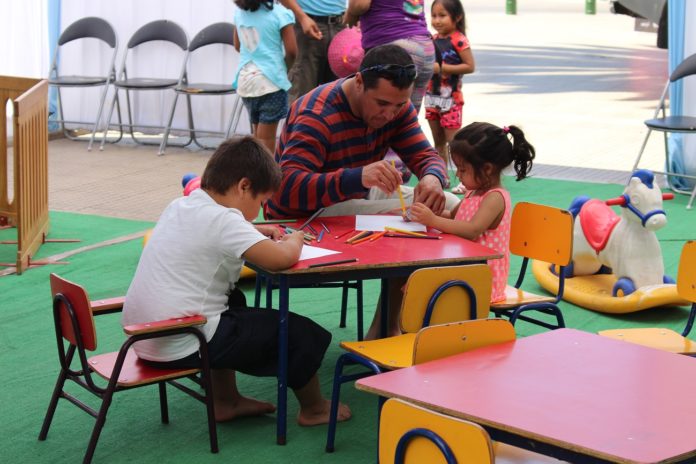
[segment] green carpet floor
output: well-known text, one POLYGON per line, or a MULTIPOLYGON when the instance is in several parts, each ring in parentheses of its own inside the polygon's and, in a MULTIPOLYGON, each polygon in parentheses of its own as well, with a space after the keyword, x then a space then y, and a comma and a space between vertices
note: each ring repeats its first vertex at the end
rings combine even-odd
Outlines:
MULTIPOLYGON (((41 462, 72 463, 81 461, 94 420, 67 402, 60 402, 47 441, 39 442, 37 437, 58 370, 48 279, 50 271, 85 285, 93 298, 121 295, 126 291, 136 266, 141 248, 141 240, 132 240, 68 257, 69 264, 31 269, 23 274, 0 277, 0 366, 4 379, 0 392, 0 455, 5 462, 41 462)), ((376 399, 345 385, 343 398, 353 409, 354 419, 339 426, 336 452, 330 456, 323 452, 326 427, 299 428, 292 419, 297 411, 296 401, 290 397, 288 446, 275 446, 275 416, 250 419, 219 425, 220 454, 209 454, 204 407, 176 390, 170 393, 170 424, 162 425, 159 420, 157 389, 138 389, 116 395, 95 454, 95 462, 124 463, 288 462, 356 463, 376 461, 376 399)), ((43 245, 37 259, 147 229, 151 223, 64 213, 51 213, 51 238, 81 238, 81 243, 56 243, 43 245)), ((355 298, 351 292, 348 329, 338 329, 339 289, 296 289, 291 293, 291 308, 314 319, 332 332, 334 339, 320 372, 324 391, 327 395, 340 340, 355 338, 355 298)), ((596 313, 563 303, 562 308, 568 326, 592 332, 606 328, 661 325, 681 331, 688 315, 687 308, 662 308, 619 316, 596 313)), ((585 193, 599 198, 611 198, 621 193, 622 186, 546 180, 532 178, 519 183, 505 179, 515 201, 530 201, 566 207, 574 196, 585 193)), ((696 212, 684 210, 687 198, 680 195, 673 201, 665 203, 670 224, 659 232, 667 273, 675 276, 680 250, 685 240, 696 239, 696 212)), ((100 351, 115 350, 124 339, 117 314, 97 318, 100 351)), ((275 402, 275 380, 270 378, 262 379, 240 376, 240 388, 244 393, 275 402)), ((379 289, 377 282, 367 282, 364 297, 368 320, 376 303, 379 289)), ((10 245, 0 245, 0 261, 12 261, 16 249, 10 245)), ((519 322, 517 329, 519 336, 526 336, 542 330, 519 322)), ((543 293, 530 274, 523 288, 543 293)), ((11 240, 14 230, 0 231, 0 240, 11 240)), ((242 287, 250 298, 253 292, 253 282, 244 282, 242 287)), ((516 276, 519 260, 512 260, 511 282, 516 276)))

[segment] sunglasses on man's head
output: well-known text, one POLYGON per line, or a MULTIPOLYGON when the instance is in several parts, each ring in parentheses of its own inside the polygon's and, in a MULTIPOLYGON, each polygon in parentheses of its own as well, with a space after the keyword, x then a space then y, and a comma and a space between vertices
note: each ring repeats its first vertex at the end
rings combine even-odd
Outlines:
POLYGON ((406 65, 390 64, 384 64, 382 65, 376 65, 360 70, 360 74, 369 73, 374 73, 380 75, 387 75, 394 78, 405 78, 411 80, 415 79, 416 75, 416 66, 413 64, 406 65))

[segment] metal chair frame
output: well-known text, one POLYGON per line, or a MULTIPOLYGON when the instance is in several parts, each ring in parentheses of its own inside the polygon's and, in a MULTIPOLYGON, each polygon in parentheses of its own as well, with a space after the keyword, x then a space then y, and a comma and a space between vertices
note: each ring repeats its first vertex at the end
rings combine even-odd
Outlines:
MULTIPOLYGON (((161 422, 167 424, 169 420, 166 387, 167 383, 184 392, 206 405, 211 452, 216 454, 219 450, 213 404, 210 372, 206 338, 196 326, 173 326, 157 329, 154 326, 160 323, 152 323, 152 331, 132 335, 124 342, 119 351, 106 387, 101 387, 95 383, 92 374, 97 371, 90 364, 85 350, 96 350, 96 336, 94 329, 92 309, 89 301, 73 301, 65 294, 59 291, 54 293, 53 306, 53 313, 59 360, 61 368, 39 435, 39 441, 45 441, 60 397, 65 399, 96 419, 84 458, 83 463, 88 464, 92 460, 113 396, 117 392, 157 384, 159 389, 161 422), (201 379, 195 378, 195 370, 183 369, 181 373, 170 370, 164 371, 161 378, 146 382, 132 385, 119 385, 119 379, 128 353, 133 344, 141 340, 156 338, 185 333, 192 334, 198 339, 201 359, 201 379), (94 409, 63 389, 68 379, 102 400, 98 410, 94 409), (175 380, 189 378, 204 388, 204 395, 175 380), (79 360, 79 369, 75 370, 71 366, 76 353, 79 360), (64 341, 68 341, 67 351, 64 341)), ((62 281, 73 288, 80 287, 53 274, 50 278, 62 281)), ((120 305, 114 309, 109 307, 104 311, 96 314, 104 314, 120 310, 120 305)))
POLYGON ((694 181, 695 185, 691 191, 672 187, 673 190, 679 193, 690 195, 686 209, 692 209, 694 200, 696 196, 696 175, 678 173, 668 170, 671 163, 668 142, 668 133, 672 132, 679 133, 696 133, 696 116, 678 115, 666 116, 666 99, 669 93, 670 85, 682 79, 696 74, 696 54, 693 54, 682 61, 669 76, 652 119, 644 121, 648 129, 633 167, 632 172, 636 171, 646 147, 649 138, 653 131, 659 131, 663 133, 665 150, 666 170, 653 172, 669 176, 686 178, 694 181))
POLYGON ((226 132, 195 129, 192 108, 190 102, 190 96, 203 95, 211 96, 236 95, 236 91, 232 87, 231 83, 188 83, 188 68, 192 54, 200 48, 217 44, 230 46, 234 49, 234 25, 226 22, 220 22, 209 25, 194 36, 189 45, 187 57, 183 64, 178 83, 174 88, 175 94, 163 139, 160 145, 159 155, 163 155, 166 149, 179 95, 183 94, 189 98, 188 113, 189 127, 185 129, 174 129, 180 131, 187 131, 193 142, 202 149, 213 149, 217 147, 204 145, 196 136, 196 132, 223 136, 228 139, 231 133, 236 133, 239 120, 243 107, 240 96, 234 100, 226 132))
MULTIPOLYGON (((66 138, 73 140, 84 140, 74 136, 66 129, 65 124, 72 124, 93 125, 88 144, 88 151, 91 151, 101 119, 109 87, 116 79, 115 62, 118 49, 118 41, 116 33, 111 24, 102 18, 94 17, 85 17, 74 22, 65 29, 59 37, 50 68, 49 75, 49 85, 56 88, 59 118, 56 122, 60 123, 61 130, 66 138), (103 42, 112 49, 111 57, 105 75, 96 76, 76 75, 60 75, 59 70, 59 60, 61 47, 71 42, 83 39, 96 39, 103 42), (103 86, 99 99, 98 111, 94 123, 82 121, 66 120, 63 111, 61 88, 94 87, 103 86)), ((110 142, 114 143, 121 140, 123 133, 121 129, 119 137, 110 142)), ((119 123, 121 122, 119 109, 119 123)))
MULTIPOLYGON (((127 62, 129 51, 145 43, 156 41, 168 42, 177 46, 183 51, 183 62, 187 62, 188 48, 188 38, 185 31, 175 22, 168 20, 157 20, 146 24, 138 29, 130 39, 123 54, 121 65, 116 80, 112 83, 115 89, 107 120, 107 131, 110 126, 115 105, 119 105, 119 127, 122 132, 124 125, 130 129, 130 136, 134 142, 143 145, 160 145, 161 141, 154 143, 138 139, 134 133, 133 128, 154 128, 166 131, 166 126, 140 124, 135 124, 131 108, 130 91, 161 91, 175 88, 179 82, 177 78, 128 77, 127 62), (119 95, 119 90, 124 90, 126 95, 126 104, 128 119, 127 125, 121 121, 119 95)), ((180 147, 189 145, 192 141, 191 136, 186 143, 178 144, 171 144, 180 147)), ((105 132, 100 145, 102 151, 106 140, 107 132, 105 132)), ((187 94, 187 101, 190 116, 190 96, 187 94)), ((189 126, 193 125, 190 118, 189 126)))

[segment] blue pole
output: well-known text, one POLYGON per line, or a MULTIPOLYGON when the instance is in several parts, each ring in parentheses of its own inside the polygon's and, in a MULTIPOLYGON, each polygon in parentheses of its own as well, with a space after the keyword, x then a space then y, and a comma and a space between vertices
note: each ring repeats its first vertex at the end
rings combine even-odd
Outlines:
MULTIPOLYGON (((668 0, 668 60, 669 74, 684 60, 685 22, 686 0, 668 0)), ((685 173, 683 158, 683 138, 681 133, 671 133, 668 139, 669 163, 666 167, 669 172, 685 173)), ((682 114, 683 104, 683 82, 679 81, 670 85, 669 96, 670 114, 682 114)), ((668 176, 668 181, 673 188, 679 189, 689 187, 685 178, 668 176)))
MULTIPOLYGON (((49 60, 52 60, 57 46, 58 38, 60 34, 61 4, 61 0, 47 0, 48 4, 48 26, 49 48, 49 60)), ((48 126, 49 132, 53 132, 59 130, 59 125, 55 121, 57 118, 57 92, 55 88, 49 88, 48 107, 49 117, 48 126)))

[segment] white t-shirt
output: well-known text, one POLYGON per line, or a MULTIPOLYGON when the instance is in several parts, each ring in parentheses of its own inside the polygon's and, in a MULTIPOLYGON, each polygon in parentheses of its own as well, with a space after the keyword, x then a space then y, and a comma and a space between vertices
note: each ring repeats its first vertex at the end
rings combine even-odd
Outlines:
MULTIPOLYGON (((207 323, 201 328, 208 342, 217 329, 221 313, 227 309, 227 292, 235 286, 244 263, 242 256, 251 246, 267 238, 245 219, 239 210, 218 205, 203 189, 197 189, 188 196, 175 200, 165 209, 143 251, 133 280, 126 295, 121 324, 127 325, 201 314, 207 316, 207 323)), ((198 350, 198 343, 194 336, 185 334, 163 338, 140 341, 133 347, 140 358, 155 361, 173 361, 189 355, 198 350)))

